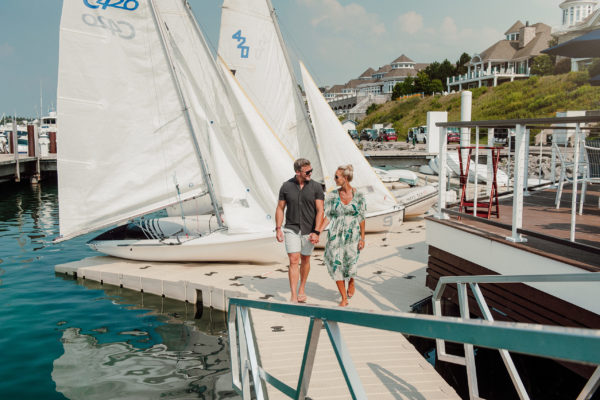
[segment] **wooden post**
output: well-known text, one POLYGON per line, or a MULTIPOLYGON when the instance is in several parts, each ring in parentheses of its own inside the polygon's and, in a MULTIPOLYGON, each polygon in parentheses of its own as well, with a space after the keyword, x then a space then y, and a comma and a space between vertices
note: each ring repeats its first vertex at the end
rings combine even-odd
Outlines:
POLYGON ((28 123, 27 127, 28 147, 28 156, 33 157, 35 156, 35 134, 34 125, 28 123))
POLYGON ((49 148, 49 153, 54 154, 58 153, 57 152, 56 133, 57 132, 49 132, 50 145, 49 148))

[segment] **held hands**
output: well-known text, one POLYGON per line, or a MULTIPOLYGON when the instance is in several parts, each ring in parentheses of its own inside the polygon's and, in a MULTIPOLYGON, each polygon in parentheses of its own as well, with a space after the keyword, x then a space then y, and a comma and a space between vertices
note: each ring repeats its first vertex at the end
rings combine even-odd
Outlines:
POLYGON ((364 249, 365 245, 365 243, 364 239, 360 239, 358 243, 358 249, 359 251, 364 249))
POLYGON ((319 240, 319 235, 315 233, 311 233, 309 236, 309 241, 313 244, 318 244, 319 240))

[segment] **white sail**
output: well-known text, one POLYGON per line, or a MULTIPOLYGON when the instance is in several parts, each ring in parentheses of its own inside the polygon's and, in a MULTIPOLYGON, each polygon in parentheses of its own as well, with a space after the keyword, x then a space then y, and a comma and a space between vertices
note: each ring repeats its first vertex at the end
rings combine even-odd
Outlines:
POLYGON ((295 158, 303 157, 312 161, 314 172, 313 179, 322 180, 321 164, 311 129, 298 89, 297 83, 287 63, 285 51, 273 19, 269 5, 263 0, 258 1, 238 0, 225 0, 222 9, 222 13, 218 54, 230 70, 234 71, 235 76, 250 99, 255 104, 267 123, 295 158))
POLYGON ((181 0, 162 0, 156 4, 168 31, 168 35, 182 89, 189 104, 196 131, 200 134, 200 143, 210 143, 210 148, 205 148, 204 153, 211 156, 211 173, 224 210, 226 223, 230 233, 243 233, 273 230, 274 226, 273 214, 277 203, 278 188, 281 183, 293 175, 293 158, 284 148, 245 96, 237 83, 228 70, 219 68, 213 60, 207 45, 185 2, 181 0))
POLYGON ((64 0, 60 32, 60 39, 57 112, 61 141, 58 151, 59 218, 61 237, 67 238, 155 210, 177 201, 176 180, 184 198, 205 190, 190 131, 187 126, 164 52, 159 33, 148 1, 127 1, 123 7, 97 5, 95 1, 64 0))
POLYGON ((323 156, 323 167, 325 171, 325 184, 329 190, 336 187, 333 176, 338 166, 352 164, 354 169, 353 180, 353 185, 365 193, 369 213, 378 212, 391 209, 396 205, 396 201, 351 139, 332 110, 303 64, 300 64, 304 87, 317 140, 320 149, 329 149, 323 156))

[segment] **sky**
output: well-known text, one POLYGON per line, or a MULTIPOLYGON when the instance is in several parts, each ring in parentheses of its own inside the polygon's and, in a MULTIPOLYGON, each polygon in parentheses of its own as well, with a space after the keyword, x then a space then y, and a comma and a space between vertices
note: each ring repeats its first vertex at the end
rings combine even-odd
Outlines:
MULTIPOLYGON (((280 26, 293 62, 299 58, 304 62, 318 85, 325 86, 344 83, 357 77, 369 67, 376 69, 405 54, 417 63, 449 60, 454 63, 464 51, 472 55, 482 51, 504 37, 504 32, 518 20, 533 23, 542 22, 554 27, 560 23, 561 12, 558 6, 562 0, 505 0, 501 1, 473 0, 271 0, 279 18, 280 26)), ((42 110, 44 114, 56 104, 59 30, 62 0, 0 0, 0 114, 36 117, 40 111, 40 91, 42 94, 42 110)), ((218 43, 221 0, 188 0, 210 45, 216 50, 218 43)))

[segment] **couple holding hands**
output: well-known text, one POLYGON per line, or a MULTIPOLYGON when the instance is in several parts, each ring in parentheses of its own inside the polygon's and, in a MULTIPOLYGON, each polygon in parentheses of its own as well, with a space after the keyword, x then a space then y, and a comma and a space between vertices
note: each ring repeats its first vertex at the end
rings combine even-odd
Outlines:
POLYGON ((365 244, 365 223, 366 203, 363 194, 350 185, 353 177, 353 165, 344 165, 337 168, 335 175, 335 182, 338 188, 325 196, 321 184, 311 180, 312 169, 310 161, 301 158, 294 162, 295 176, 281 185, 276 213, 276 236, 279 243, 284 241, 289 259, 289 278, 291 293, 291 302, 306 302, 305 287, 310 269, 310 257, 315 245, 319 242, 321 232, 328 227, 324 258, 324 262, 341 295, 340 306, 347 306, 349 298, 354 295, 358 256, 365 244))

